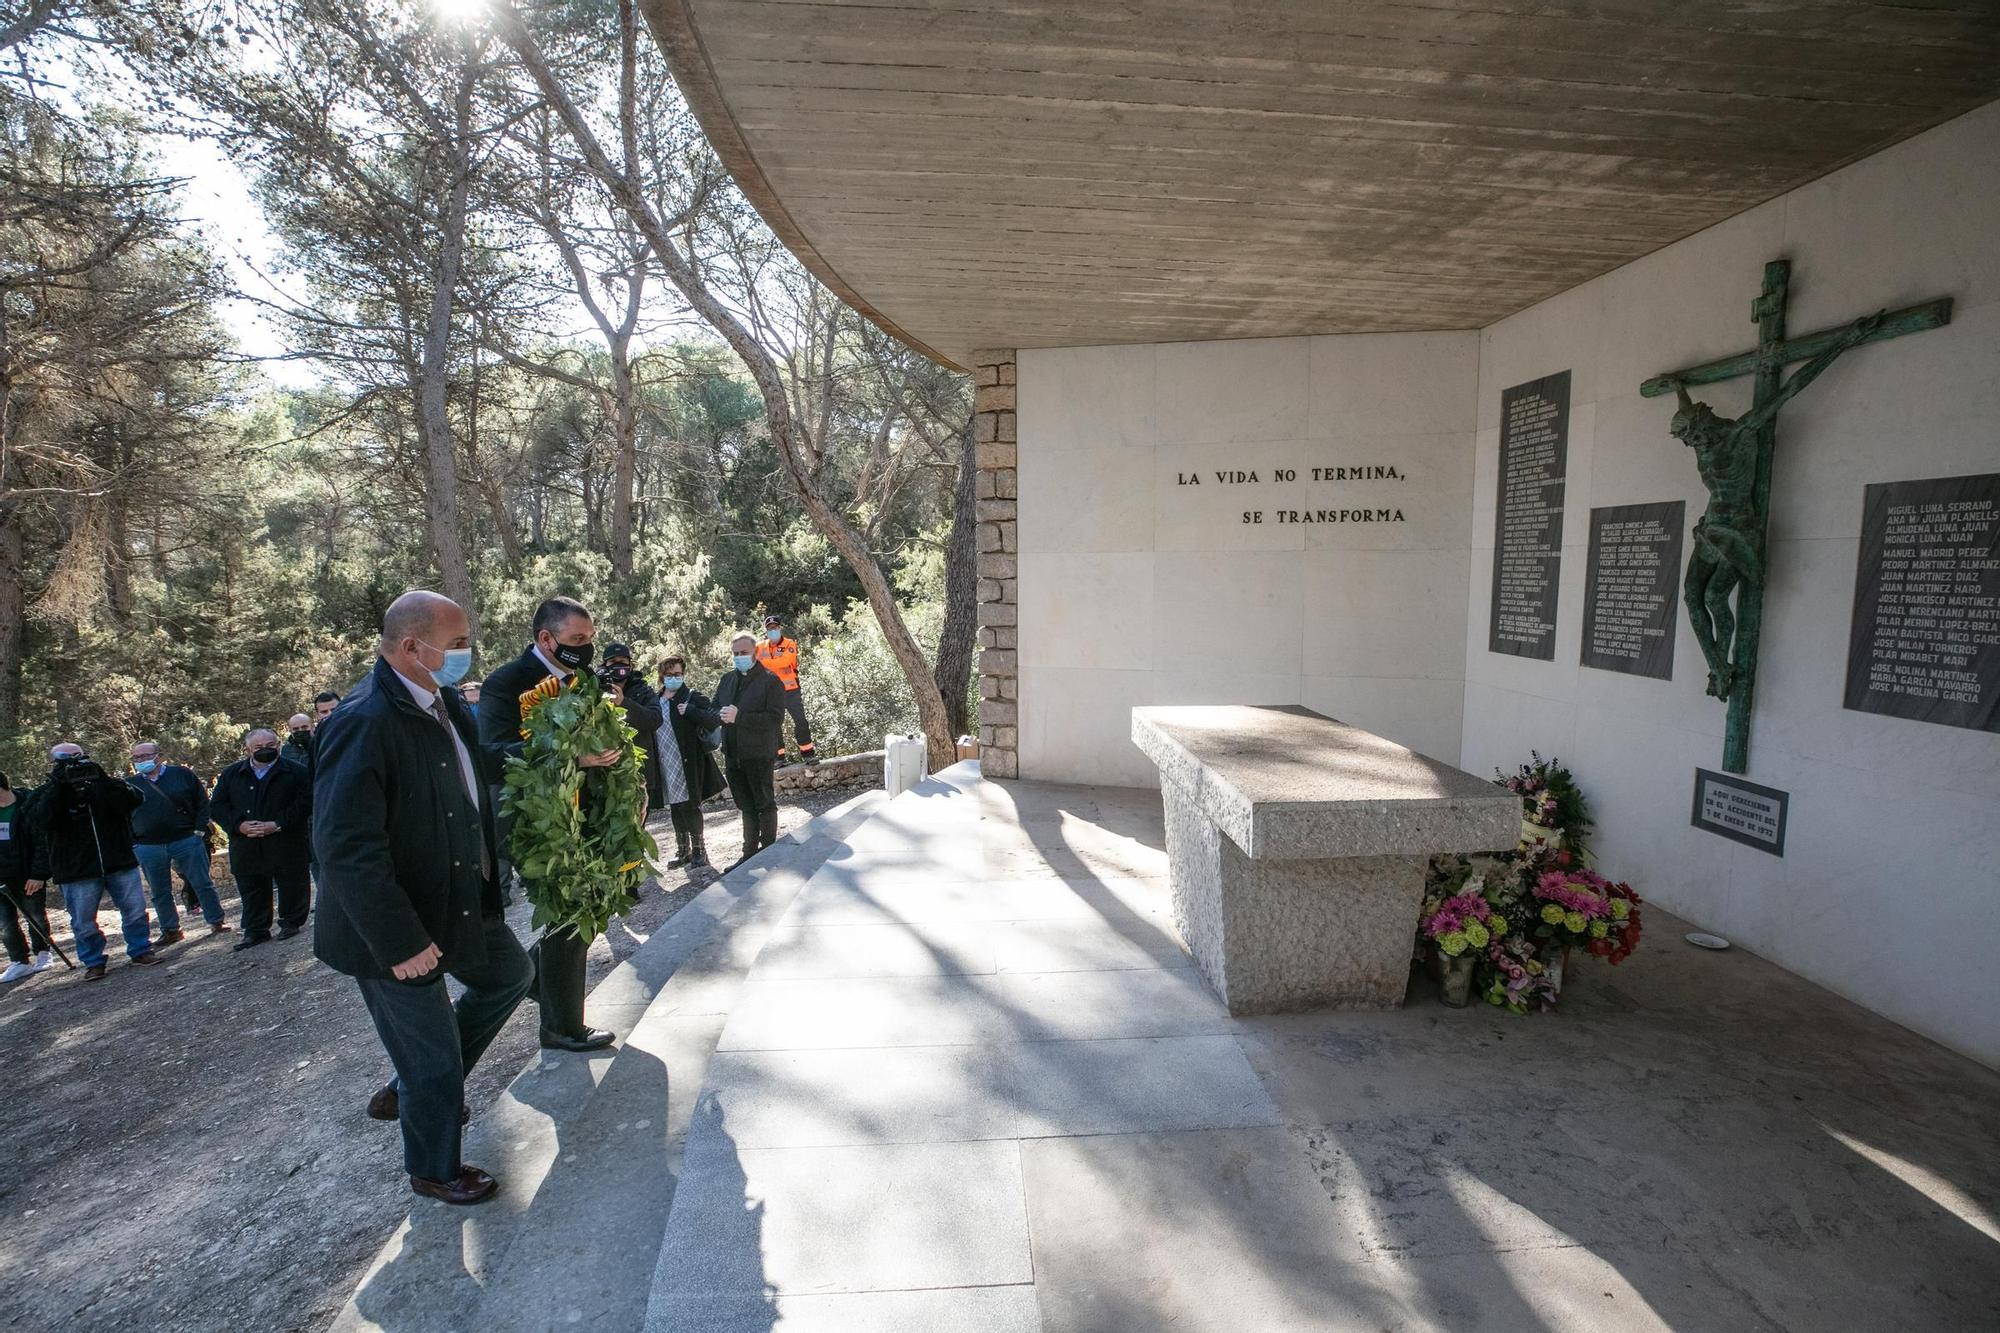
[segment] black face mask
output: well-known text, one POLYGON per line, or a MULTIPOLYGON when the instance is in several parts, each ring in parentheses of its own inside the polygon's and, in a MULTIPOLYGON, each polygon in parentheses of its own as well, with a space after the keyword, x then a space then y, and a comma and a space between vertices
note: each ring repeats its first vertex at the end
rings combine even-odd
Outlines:
POLYGON ((307 729, 297 729, 290 732, 290 738, 294 742, 303 744, 311 734, 307 729))
POLYGON ((258 765, 268 765, 274 762, 280 757, 279 752, 275 747, 266 746, 253 751, 252 758, 258 765))
POLYGON ((551 654, 558 663, 572 671, 583 671, 593 659, 594 644, 570 645, 556 643, 551 654))

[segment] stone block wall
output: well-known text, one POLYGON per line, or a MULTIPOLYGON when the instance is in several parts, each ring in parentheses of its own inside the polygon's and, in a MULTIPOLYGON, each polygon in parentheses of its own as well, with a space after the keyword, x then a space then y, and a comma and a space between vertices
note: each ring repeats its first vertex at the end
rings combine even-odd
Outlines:
POLYGON ((1018 571, 1017 501, 1016 360, 1012 349, 988 349, 973 355, 977 533, 978 667, 980 679, 980 739, 983 776, 990 778, 1018 777, 1017 575, 1018 571))
POLYGON ((880 749, 824 760, 818 765, 793 764, 775 770, 773 777, 774 790, 784 792, 805 792, 863 786, 882 786, 884 754, 880 749))

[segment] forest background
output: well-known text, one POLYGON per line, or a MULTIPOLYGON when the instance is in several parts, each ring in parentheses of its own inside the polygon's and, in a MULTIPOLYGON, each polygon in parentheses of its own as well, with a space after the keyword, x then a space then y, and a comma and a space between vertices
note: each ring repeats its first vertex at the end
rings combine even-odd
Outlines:
POLYGON ((727 636, 777 610, 804 648, 806 698, 822 753, 844 754, 921 728, 936 764, 974 723, 970 391, 964 378, 901 347, 831 295, 780 246, 710 152, 629 0, 403 2, 399 0, 0 0, 0 767, 31 782, 55 739, 75 738, 111 761, 142 736, 208 773, 235 755, 245 726, 279 725, 323 688, 344 691, 367 670, 383 608, 407 587, 438 587, 473 609, 479 675, 521 650, 533 605, 554 592, 580 597, 597 615, 599 643, 631 642, 646 672, 664 651, 687 654, 695 681, 710 688, 727 663, 727 636), (251 263, 224 229, 185 221, 185 183, 163 167, 163 148, 192 138, 216 146, 248 182, 274 253, 251 263), (224 315, 250 305, 275 332, 276 351, 244 349, 224 315))

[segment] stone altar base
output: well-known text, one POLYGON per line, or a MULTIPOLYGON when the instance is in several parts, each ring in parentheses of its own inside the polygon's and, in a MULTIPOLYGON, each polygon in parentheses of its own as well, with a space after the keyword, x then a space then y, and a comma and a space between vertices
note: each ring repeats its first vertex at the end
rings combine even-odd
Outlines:
POLYGON ((1142 707, 1133 710, 1133 741, 1160 768, 1174 920, 1199 969, 1233 1016, 1321 1007, 1390 1008, 1402 1003, 1430 855, 1508 849, 1519 838, 1520 800, 1506 790, 1383 738, 1297 706, 1142 707))
POLYGON ((1198 806, 1193 795, 1169 780, 1162 785, 1174 924, 1200 969, 1233 1016, 1326 1007, 1380 1009, 1400 1006, 1408 983, 1410 943, 1421 905, 1427 857, 1390 855, 1261 862, 1243 853, 1198 806))

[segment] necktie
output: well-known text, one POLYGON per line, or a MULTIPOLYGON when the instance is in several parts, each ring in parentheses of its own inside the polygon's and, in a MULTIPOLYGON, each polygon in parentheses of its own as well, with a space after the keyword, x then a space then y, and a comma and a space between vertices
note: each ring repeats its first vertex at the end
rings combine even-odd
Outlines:
MULTIPOLYGON (((445 730, 455 758, 458 758, 461 743, 446 711, 440 695, 433 694, 429 710, 445 730)), ((465 785, 469 803, 478 817, 478 798, 474 786, 475 776, 467 770, 463 759, 459 759, 458 765, 462 781, 465 785)), ((488 880, 492 877, 494 869, 490 851, 487 846, 482 828, 478 830, 482 873, 488 880)))

